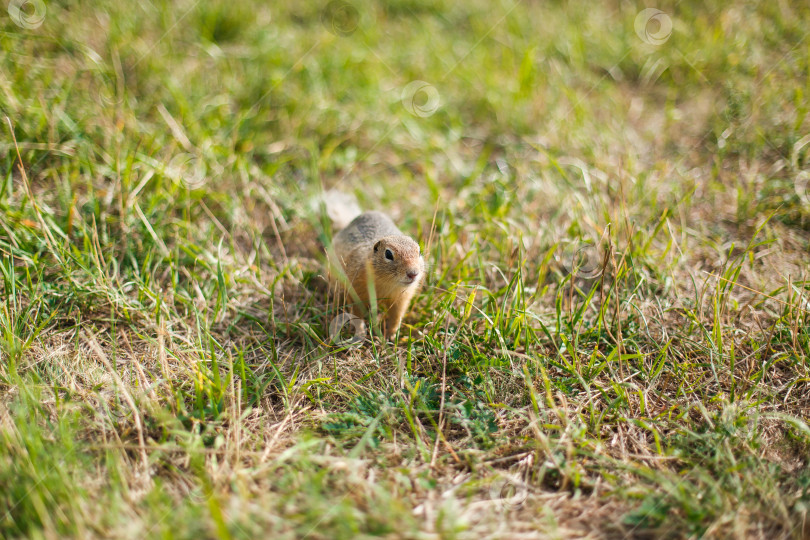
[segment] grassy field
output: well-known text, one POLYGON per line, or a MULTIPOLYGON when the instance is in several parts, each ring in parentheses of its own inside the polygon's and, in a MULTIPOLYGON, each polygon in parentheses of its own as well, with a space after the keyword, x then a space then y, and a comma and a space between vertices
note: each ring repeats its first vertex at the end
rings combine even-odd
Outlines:
POLYGON ((809 538, 810 493, 810 4, 798 1, 662 0, 655 2, 385 0, 378 3, 342 2, 10 0, 0 14, 0 537, 231 538, 809 538), (394 342, 370 337, 358 348, 330 335, 329 324, 339 313, 326 287, 324 247, 333 232, 318 198, 328 188, 356 195, 363 208, 384 210, 421 243, 429 268, 427 282, 394 342))

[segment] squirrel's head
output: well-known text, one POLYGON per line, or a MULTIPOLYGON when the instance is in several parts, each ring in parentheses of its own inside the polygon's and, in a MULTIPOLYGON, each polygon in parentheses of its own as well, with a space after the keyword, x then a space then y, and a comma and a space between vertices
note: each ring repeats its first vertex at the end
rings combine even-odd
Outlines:
POLYGON ((397 282, 403 287, 420 284, 424 276, 424 263, 419 246, 413 239, 404 235, 383 237, 374 244, 372 257, 374 271, 377 278, 383 277, 397 282))

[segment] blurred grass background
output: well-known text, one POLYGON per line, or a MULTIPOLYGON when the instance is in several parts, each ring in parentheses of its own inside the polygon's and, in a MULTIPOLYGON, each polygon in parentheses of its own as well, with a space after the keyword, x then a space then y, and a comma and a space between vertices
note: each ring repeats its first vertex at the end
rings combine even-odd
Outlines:
POLYGON ((802 2, 588 2, 393 0, 378 2, 95 2, 11 0, 0 15, 0 173, 0 270, 4 279, 0 317, 0 535, 7 537, 539 538, 560 537, 806 537, 810 483, 808 267, 810 260, 809 6, 802 2), (364 208, 385 210, 425 247, 431 274, 396 342, 347 350, 330 342, 327 325, 335 314, 323 282, 323 248, 331 229, 312 201, 330 187, 355 194, 364 208), (652 21, 641 13, 649 6, 661 11, 652 21))

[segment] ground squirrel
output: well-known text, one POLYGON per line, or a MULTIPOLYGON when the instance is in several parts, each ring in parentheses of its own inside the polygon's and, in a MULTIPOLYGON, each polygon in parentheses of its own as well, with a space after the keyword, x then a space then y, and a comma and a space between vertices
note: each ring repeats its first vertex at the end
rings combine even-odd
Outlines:
POLYGON ((410 237, 402 233, 388 216, 379 211, 368 211, 357 216, 348 225, 335 235, 333 242, 333 250, 330 256, 333 266, 332 273, 345 290, 345 298, 355 316, 362 317, 368 313, 372 291, 377 301, 377 308, 385 337, 389 338, 395 335, 414 295, 418 292, 424 278, 425 266, 419 245, 410 237))

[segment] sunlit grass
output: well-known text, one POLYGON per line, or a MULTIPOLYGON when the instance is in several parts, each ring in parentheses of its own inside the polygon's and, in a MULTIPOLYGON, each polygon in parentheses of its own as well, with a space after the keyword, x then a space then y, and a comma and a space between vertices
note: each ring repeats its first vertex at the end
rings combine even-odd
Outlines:
POLYGON ((673 25, 636 29, 641 4, 388 1, 377 4, 48 2, 0 13, 0 208, 0 534, 4 537, 263 537, 282 538, 677 537, 802 538, 810 495, 808 462, 810 166, 808 7, 795 3, 663 2, 656 6, 673 25), (329 323, 338 313, 326 289, 323 245, 332 231, 316 200, 329 187, 354 194, 363 208, 385 210, 424 247, 430 275, 394 343, 369 339, 356 350, 330 340, 329 323))

